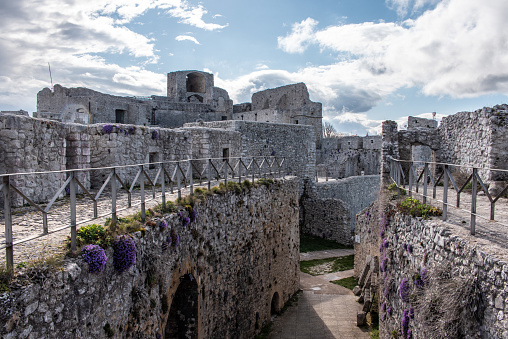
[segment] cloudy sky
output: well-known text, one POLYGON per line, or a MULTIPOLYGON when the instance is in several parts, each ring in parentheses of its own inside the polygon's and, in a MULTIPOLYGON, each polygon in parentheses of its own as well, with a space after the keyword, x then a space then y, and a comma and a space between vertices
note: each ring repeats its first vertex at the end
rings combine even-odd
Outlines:
POLYGON ((306 82, 313 100, 323 102, 325 119, 333 123, 337 130, 357 134, 374 133, 382 120, 390 119, 401 121, 408 115, 428 116, 434 111, 440 116, 508 102, 508 0, 321 0, 258 0, 254 1, 228 0, 19 0, 0 2, 0 110, 36 110, 36 93, 43 88, 51 86, 48 62, 51 66, 53 82, 68 87, 82 86, 110 94, 143 96, 166 94, 166 72, 190 69, 204 70, 215 74, 215 85, 227 89, 235 103, 250 101, 253 92, 296 82, 306 82))

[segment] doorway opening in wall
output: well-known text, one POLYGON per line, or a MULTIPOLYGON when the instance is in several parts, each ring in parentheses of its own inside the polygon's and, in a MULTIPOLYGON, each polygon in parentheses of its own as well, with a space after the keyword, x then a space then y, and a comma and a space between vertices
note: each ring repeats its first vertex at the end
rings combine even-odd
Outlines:
POLYGON ((279 300, 279 296, 278 292, 275 292, 272 297, 271 304, 271 317, 280 313, 279 300))
POLYGON ((221 116, 221 120, 223 121, 227 120, 227 116, 221 116))
POLYGON ((154 169, 156 168, 156 164, 153 163, 160 161, 159 160, 159 154, 156 152, 150 152, 149 155, 149 169, 154 169))
POLYGON ((229 159, 229 148, 223 148, 222 156, 223 160, 229 159))
POLYGON ((164 335, 164 339, 174 339, 187 338, 194 339, 198 337, 198 286, 196 281, 192 274, 186 274, 180 278, 180 283, 175 293, 171 304, 169 313, 165 328, 164 335))
POLYGON ((115 112, 115 122, 118 123, 122 124, 126 122, 125 121, 126 110, 116 109, 115 112))
POLYGON ((187 75, 186 82, 186 86, 187 92, 202 93, 206 93, 206 83, 204 75, 194 72, 195 73, 190 73, 187 75))

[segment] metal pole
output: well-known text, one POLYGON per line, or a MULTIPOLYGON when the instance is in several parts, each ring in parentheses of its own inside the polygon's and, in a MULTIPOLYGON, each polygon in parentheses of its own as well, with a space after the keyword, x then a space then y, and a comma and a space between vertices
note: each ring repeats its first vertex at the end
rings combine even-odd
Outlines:
POLYGON ((425 163, 424 168, 424 185, 423 200, 423 204, 426 204, 427 196, 427 190, 428 186, 427 182, 428 170, 428 163, 425 163))
POLYGON ((409 182, 408 193, 409 197, 412 197, 413 179, 414 181, 413 174, 413 164, 411 161, 409 168, 409 182))
POLYGON ((447 218, 447 213, 448 193, 448 186, 449 182, 448 173, 448 165, 444 165, 444 169, 443 188, 443 195, 442 220, 446 220, 447 218))
POLYGON ((227 187, 228 171, 228 159, 226 158, 224 159, 225 163, 224 166, 225 170, 224 175, 224 182, 227 187))
POLYGON ((239 184, 241 184, 242 174, 242 163, 241 156, 238 161, 239 172, 239 176, 238 180, 239 184))
POLYGON ((162 202, 163 210, 167 209, 166 208, 166 204, 165 187, 165 174, 164 167, 163 163, 160 164, 161 168, 161 186, 162 202))
POLYGON ((13 246, 12 223, 11 207, 10 186, 10 176, 3 176, 3 189, 4 209, 5 231, 6 256, 6 265, 7 269, 13 269, 13 246))
POLYGON ((141 170, 140 177, 140 184, 141 204, 141 220, 144 222, 146 218, 145 205, 145 175, 143 169, 143 165, 140 165, 141 170))
POLYGON ((208 182, 208 190, 212 189, 211 188, 211 161, 213 160, 209 159, 208 158, 207 166, 208 166, 207 170, 208 182))
POLYGON ((189 160, 189 171, 188 171, 190 179, 190 195, 192 196, 194 191, 193 184, 193 171, 192 160, 189 160))
POLYGON ((470 224, 471 230, 471 235, 475 235, 476 217, 476 212, 477 192, 477 169, 473 167, 472 184, 472 192, 471 213, 471 220, 470 224))
MULTIPOLYGON (((117 196, 116 173, 116 168, 112 168, 113 174, 111 182, 111 186, 112 204, 112 223, 113 227, 115 227, 117 222, 116 200, 117 196)), ((129 208, 130 206, 130 200, 129 202, 129 208)))
POLYGON ((180 163, 178 160, 177 165, 177 183, 178 195, 178 199, 181 199, 181 172, 180 163))
POLYGON ((70 204, 71 238, 71 251, 76 251, 76 246, 77 248, 76 241, 77 232, 76 221, 76 186, 75 171, 71 172, 71 176, 72 178, 69 184, 70 186, 70 204))

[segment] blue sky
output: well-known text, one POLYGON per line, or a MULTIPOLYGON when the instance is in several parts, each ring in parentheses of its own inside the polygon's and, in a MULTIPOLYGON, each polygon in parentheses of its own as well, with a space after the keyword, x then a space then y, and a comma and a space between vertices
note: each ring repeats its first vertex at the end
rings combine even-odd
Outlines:
POLYGON ((215 74, 215 85, 226 89, 235 103, 250 101, 253 92, 296 82, 306 82, 313 100, 323 103, 325 120, 330 121, 338 131, 362 135, 377 132, 381 121, 389 119, 402 123, 408 115, 427 116, 435 110, 438 117, 508 102, 508 26, 505 19, 508 15, 508 0, 322 0, 318 1, 286 0, 249 2, 237 0, 206 1, 182 0, 21 0, 0 2, 0 98, 0 110, 36 110, 36 92, 51 85, 47 62, 51 63, 53 82, 68 87, 83 86, 110 94, 143 96, 166 94, 166 72, 189 69, 204 70, 215 74))

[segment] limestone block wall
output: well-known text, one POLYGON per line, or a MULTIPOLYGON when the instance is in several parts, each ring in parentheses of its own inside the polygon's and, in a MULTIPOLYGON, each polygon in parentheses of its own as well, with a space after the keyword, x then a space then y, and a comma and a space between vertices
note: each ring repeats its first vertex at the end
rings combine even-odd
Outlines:
POLYGON ((184 128, 192 134, 192 156, 194 159, 215 158, 222 158, 227 153, 228 157, 239 157, 241 154, 241 136, 239 132, 214 129, 200 127, 184 128))
MULTIPOLYGON (((462 112, 443 118, 438 130, 441 140, 441 159, 444 161, 459 164, 469 164, 480 167, 487 166, 485 167, 508 169, 508 152, 505 147, 508 143, 508 105, 499 105, 492 108, 485 107, 485 108, 471 112, 462 112)), ((507 174, 499 173, 491 173, 480 171, 480 173, 487 181, 496 180, 508 180, 507 174)))
POLYGON ((355 252, 354 263, 354 276, 358 279, 365 265, 367 256, 379 256, 380 230, 379 232, 380 212, 382 212, 379 200, 377 200, 356 215, 354 247, 355 252))
POLYGON ((372 175, 370 176, 360 176, 325 182, 313 182, 309 180, 305 181, 304 193, 301 198, 300 203, 301 207, 300 220, 301 229, 303 233, 319 236, 328 239, 347 245, 353 245, 352 232, 355 228, 355 222, 357 214, 370 205, 377 199, 379 190, 380 175, 372 175))
POLYGON ((107 338, 105 326, 115 338, 162 338, 178 329, 177 313, 191 317, 197 338, 252 338, 270 319, 271 309, 279 310, 299 288, 298 180, 290 178, 267 187, 262 186, 237 194, 213 195, 196 204, 197 221, 185 227, 176 214, 163 216, 169 225, 166 229, 146 226, 146 232, 137 232, 133 236, 137 248, 136 263, 124 273, 116 272, 113 265, 113 251, 110 247, 106 252, 108 258, 105 271, 99 275, 88 273, 88 266, 80 256, 65 261, 64 269, 48 276, 44 281, 34 281, 31 285, 15 288, 0 297, 0 335, 4 338, 107 338), (179 234, 179 245, 164 249, 164 245, 171 229, 179 234), (195 303, 193 309, 183 308, 178 302, 183 298, 192 298, 195 303))
MULTIPOLYGON (((190 132, 182 129, 162 129, 139 126, 115 124, 111 133, 105 133, 103 130, 104 124, 97 124, 88 126, 88 132, 90 136, 90 143, 94 146, 91 148, 90 161, 91 168, 140 164, 150 162, 150 156, 154 162, 161 161, 183 160, 192 158, 192 136, 190 132), (158 136, 154 138, 155 131, 158 132, 158 136)), ((99 188, 110 173, 106 170, 92 171, 91 176, 91 183, 94 188, 99 188)), ((119 169, 118 172, 122 178, 128 178, 126 183, 131 183, 139 169, 135 167, 124 169, 119 169)), ((152 180, 154 178, 156 169, 150 170, 152 180)))
POLYGON ((203 126, 207 128, 215 128, 236 131, 241 133, 241 151, 242 156, 275 156, 286 157, 287 172, 292 175, 295 175, 301 178, 308 177, 314 177, 315 173, 315 160, 316 154, 314 129, 310 126, 268 123, 231 120, 233 121, 221 121, 189 124, 185 124, 183 128, 203 126))
POLYGON ((364 176, 358 176, 350 177, 334 181, 322 182, 316 183, 316 197, 319 199, 324 199, 337 198, 343 200, 349 208, 350 218, 350 230, 353 230, 357 213, 358 213, 375 201, 379 195, 380 185, 380 175, 366 175, 364 176))
MULTIPOLYGON (((0 114, 0 173, 16 173, 65 170, 67 162, 76 169, 83 166, 81 156, 73 152, 73 143, 68 144, 67 134, 72 134, 76 139, 80 139, 80 132, 84 129, 78 125, 66 124, 51 121, 35 119, 27 116, 6 114, 0 114), (66 153, 67 148, 72 152, 66 153)), ((57 173, 41 176, 22 176, 12 177, 12 183, 26 195, 36 202, 47 201, 54 195, 66 179, 66 173, 57 173)), ((16 207, 24 202, 19 195, 12 193, 13 203, 16 207)), ((81 143, 81 139, 75 141, 81 143)))
MULTIPOLYGON (((401 321, 405 309, 413 308, 414 316, 410 317, 408 328, 412 333, 413 338, 425 338, 425 329, 419 309, 411 302, 404 301, 400 296, 401 282, 405 277, 409 283, 409 296, 415 293, 414 281, 416 274, 425 271, 430 280, 435 269, 448 269, 451 278, 477 278, 478 294, 483 303, 479 312, 482 318, 478 324, 470 323, 461 328, 460 338, 505 338, 508 334, 508 325, 506 321, 508 306, 506 302, 508 287, 508 265, 502 259, 505 251, 499 250, 476 238, 467 235, 467 230, 461 233, 457 228, 437 220, 424 220, 396 214, 387 225, 383 240, 387 245, 379 262, 385 261, 386 271, 383 275, 381 286, 380 309, 387 309, 379 313, 383 324, 380 333, 382 338, 390 338, 394 330, 402 335, 401 321)), ((471 296, 467 295, 463 301, 457 300, 457 308, 462 303, 470 301, 471 296)), ((440 295, 450 293, 444 285, 440 295)), ((420 292, 425 289, 428 284, 425 280, 420 292)))

